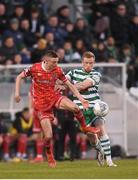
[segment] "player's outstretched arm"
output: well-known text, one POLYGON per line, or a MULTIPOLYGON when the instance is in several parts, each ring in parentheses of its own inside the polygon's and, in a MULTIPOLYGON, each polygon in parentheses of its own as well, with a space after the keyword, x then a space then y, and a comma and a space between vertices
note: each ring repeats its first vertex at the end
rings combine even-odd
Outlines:
POLYGON ((76 87, 68 80, 64 83, 68 86, 68 87, 73 93, 81 102, 82 104, 85 109, 89 107, 89 105, 88 101, 83 98, 76 87))
POLYGON ((17 103, 21 100, 20 93, 20 88, 21 80, 25 77, 24 72, 22 72, 17 76, 15 84, 15 100, 17 103))
POLYGON ((83 81, 79 83, 76 84, 76 87, 79 91, 86 90, 91 87, 97 85, 99 85, 101 77, 101 74, 99 73, 94 75, 90 77, 89 77, 83 81))
POLYGON ((33 99, 30 91, 29 90, 28 97, 28 104, 30 115, 32 115, 33 111, 33 99))

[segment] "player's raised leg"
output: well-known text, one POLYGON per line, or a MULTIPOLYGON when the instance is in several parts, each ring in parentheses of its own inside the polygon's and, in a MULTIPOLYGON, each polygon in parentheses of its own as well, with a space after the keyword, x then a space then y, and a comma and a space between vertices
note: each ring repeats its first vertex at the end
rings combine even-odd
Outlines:
POLYGON ((49 167, 54 168, 56 166, 56 162, 54 158, 52 146, 51 144, 52 138, 53 134, 52 136, 52 131, 51 120, 49 118, 45 118, 41 120, 40 123, 41 124, 44 135, 44 145, 46 148, 46 154, 49 167))
POLYGON ((72 111, 79 122, 80 122, 81 126, 82 129, 84 133, 89 133, 87 132, 92 133, 98 133, 99 131, 99 129, 94 127, 90 127, 86 126, 85 120, 84 116, 82 112, 79 108, 78 105, 77 105, 68 98, 67 97, 63 97, 65 98, 62 98, 60 102, 57 102, 56 107, 60 109, 64 109, 67 110, 72 111))

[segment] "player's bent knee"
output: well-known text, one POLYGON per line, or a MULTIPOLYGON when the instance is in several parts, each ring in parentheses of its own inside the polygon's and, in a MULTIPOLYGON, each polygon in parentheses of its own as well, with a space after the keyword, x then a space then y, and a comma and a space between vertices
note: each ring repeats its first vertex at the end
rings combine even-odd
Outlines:
POLYGON ((102 136, 106 134, 107 134, 106 130, 104 126, 105 125, 98 125, 100 126, 95 126, 98 127, 100 130, 99 135, 102 136))
POLYGON ((80 110, 78 106, 75 104, 73 104, 72 107, 73 112, 75 113, 79 111, 80 110))
POLYGON ((51 141, 52 137, 50 136, 46 136, 48 137, 45 137, 46 142, 47 141, 51 141))
POLYGON ((48 132, 44 132, 44 137, 47 139, 52 139, 52 132, 50 131, 46 131, 48 132))
POLYGON ((50 140, 51 138, 52 140, 52 133, 47 133, 45 137, 45 138, 50 140))
POLYGON ((48 119, 44 119, 40 121, 43 131, 45 138, 52 138, 52 130, 51 121, 48 119))

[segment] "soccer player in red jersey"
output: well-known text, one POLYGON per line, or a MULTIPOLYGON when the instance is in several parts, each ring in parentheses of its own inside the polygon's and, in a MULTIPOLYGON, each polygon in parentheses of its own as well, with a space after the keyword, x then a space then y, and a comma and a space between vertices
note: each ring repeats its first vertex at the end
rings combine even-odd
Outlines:
POLYGON ((89 105, 87 101, 81 96, 79 92, 73 84, 71 84, 69 80, 67 80, 61 68, 57 66, 57 65, 59 58, 56 52, 54 51, 48 51, 44 56, 42 59, 42 62, 34 64, 29 68, 26 69, 18 75, 16 79, 15 90, 15 101, 18 102, 20 101, 20 87, 21 79, 22 79, 29 76, 32 78, 32 90, 33 102, 34 114, 34 118, 38 119, 44 134, 47 159, 50 167, 54 167, 56 166, 56 162, 54 158, 51 145, 52 135, 52 130, 51 121, 54 119, 53 110, 54 107, 67 110, 72 111, 77 119, 80 123, 83 131, 85 133, 98 133, 99 129, 92 127, 87 127, 85 123, 85 120, 83 114, 77 105, 71 101, 71 100, 64 96, 63 96, 57 91, 55 89, 56 82, 58 79, 64 82, 78 99, 80 100, 84 108, 88 108, 89 105))

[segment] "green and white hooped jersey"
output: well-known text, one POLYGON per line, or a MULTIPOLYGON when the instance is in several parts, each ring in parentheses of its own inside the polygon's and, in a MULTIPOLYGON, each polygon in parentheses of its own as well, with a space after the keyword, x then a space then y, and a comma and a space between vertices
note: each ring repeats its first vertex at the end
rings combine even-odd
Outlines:
MULTIPOLYGON (((86 90, 80 93, 83 97, 85 99, 89 101, 89 109, 83 111, 84 117, 85 115, 86 123, 87 125, 95 121, 96 120, 96 116, 95 116, 93 111, 93 107, 96 102, 100 101, 100 97, 98 93, 98 90, 101 77, 101 74, 93 69, 92 70, 92 71, 88 73, 86 72, 82 69, 76 69, 69 71, 66 75, 66 77, 74 84, 81 82, 87 79, 90 79, 93 83, 94 85, 86 90)), ((77 98, 78 97, 73 96, 73 102, 78 105, 81 110, 83 110, 83 107, 81 103, 77 98)))
MULTIPOLYGON (((88 73, 86 72, 82 69, 76 69, 69 71, 66 75, 66 77, 74 84, 81 82, 87 79, 90 79, 93 83, 94 85, 86 90, 87 91, 80 92, 80 93, 83 97, 85 99, 89 101, 90 106, 89 106, 90 108, 93 107, 93 103, 94 104, 98 101, 100 101, 100 98, 98 93, 99 83, 101 78, 101 74, 93 69, 92 70, 92 71, 88 73)), ((73 100, 75 104, 76 103, 80 108, 81 109, 83 109, 83 107, 81 103, 77 98, 78 97, 73 96, 73 100)))

